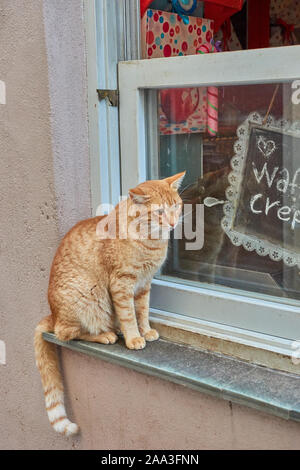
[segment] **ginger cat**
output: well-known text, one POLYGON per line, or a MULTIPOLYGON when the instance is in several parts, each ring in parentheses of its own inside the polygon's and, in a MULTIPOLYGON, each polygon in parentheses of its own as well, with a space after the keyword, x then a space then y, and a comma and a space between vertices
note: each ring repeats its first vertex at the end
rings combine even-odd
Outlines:
POLYGON ((54 257, 50 275, 48 297, 51 313, 38 324, 35 333, 35 353, 37 366, 40 371, 49 420, 55 431, 68 436, 78 433, 78 426, 67 418, 64 403, 63 388, 55 345, 45 341, 42 336, 43 332, 54 332, 59 340, 66 341, 77 339, 106 344, 114 344, 118 338, 116 332, 120 329, 123 333, 126 345, 130 349, 143 349, 147 341, 158 340, 158 332, 149 326, 149 295, 152 278, 167 256, 168 238, 161 236, 162 228, 168 232, 178 223, 182 208, 182 202, 178 190, 186 172, 161 180, 147 181, 130 190, 128 200, 122 202, 107 216, 97 217, 79 222, 64 237, 54 257), (131 236, 126 226, 139 220, 144 226, 154 230, 154 237, 150 233, 145 235, 131 236), (103 237, 102 224, 116 219, 115 237, 103 237), (126 207, 123 218, 119 215, 126 202, 126 207), (141 207, 140 213, 135 211, 141 207))

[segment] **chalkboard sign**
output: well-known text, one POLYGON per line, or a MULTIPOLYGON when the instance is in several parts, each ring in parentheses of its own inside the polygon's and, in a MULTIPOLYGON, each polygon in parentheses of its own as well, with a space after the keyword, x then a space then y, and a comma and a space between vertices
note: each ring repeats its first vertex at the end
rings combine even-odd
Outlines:
POLYGON ((252 113, 248 118, 237 130, 238 139, 234 146, 235 154, 231 161, 232 171, 228 176, 230 186, 226 190, 227 201, 224 207, 225 216, 222 222, 222 227, 232 242, 237 246, 241 245, 249 251, 255 251, 262 256, 268 255, 275 261, 283 260, 288 266, 300 265, 300 122, 275 121, 270 115, 264 126, 262 117, 257 113, 252 113))

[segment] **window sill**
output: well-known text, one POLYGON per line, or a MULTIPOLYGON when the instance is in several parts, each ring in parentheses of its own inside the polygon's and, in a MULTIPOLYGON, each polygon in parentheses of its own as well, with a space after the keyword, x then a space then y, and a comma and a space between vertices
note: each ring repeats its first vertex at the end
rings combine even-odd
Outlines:
POLYGON ((299 375, 300 371, 299 364, 293 363, 292 358, 295 351, 292 347, 292 340, 285 339, 268 335, 263 335, 259 333, 247 330, 230 327, 212 322, 208 322, 198 319, 152 309, 150 311, 151 326, 159 331, 160 337, 168 341, 183 344, 194 348, 211 352, 221 354, 268 368, 299 375))
POLYGON ((63 342, 58 340, 53 333, 43 333, 44 338, 48 341, 75 351, 90 355, 131 369, 195 389, 206 394, 275 415, 288 420, 300 421, 300 400, 299 396, 300 382, 300 376, 282 372, 242 361, 219 354, 197 349, 163 340, 152 343, 147 343, 147 347, 140 351, 132 351, 125 348, 122 339, 115 345, 104 345, 80 341, 63 342))

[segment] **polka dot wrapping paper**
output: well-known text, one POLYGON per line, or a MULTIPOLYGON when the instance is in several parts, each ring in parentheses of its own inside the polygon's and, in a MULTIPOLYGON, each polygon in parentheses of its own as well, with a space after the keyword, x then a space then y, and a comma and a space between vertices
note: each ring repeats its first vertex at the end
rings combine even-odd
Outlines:
MULTIPOLYGON (((148 59, 166 57, 191 55, 195 54, 200 45, 204 44, 211 41, 213 32, 213 21, 208 19, 186 16, 184 22, 182 17, 176 14, 157 10, 148 9, 142 19, 141 26, 142 50, 142 59, 148 59)), ((179 134, 205 132, 207 121, 207 91, 205 87, 200 88, 192 88, 170 89, 161 91, 159 95, 159 120, 160 134, 179 134)))
POLYGON ((270 34, 270 47, 274 47, 288 45, 296 45, 300 43, 300 0, 271 0, 270 5, 270 11, 271 25, 272 23, 270 34), (274 27, 280 18, 290 29, 290 33, 286 28, 279 25, 274 27))

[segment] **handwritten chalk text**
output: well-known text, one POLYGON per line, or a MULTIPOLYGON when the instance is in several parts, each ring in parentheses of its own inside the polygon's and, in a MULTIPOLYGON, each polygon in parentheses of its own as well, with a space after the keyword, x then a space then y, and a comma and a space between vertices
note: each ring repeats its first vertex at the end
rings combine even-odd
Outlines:
POLYGON ((295 90, 292 94, 291 99, 293 104, 297 105, 300 104, 300 80, 296 80, 292 82, 292 89, 296 89, 295 90))
POLYGON ((300 224, 300 210, 295 205, 296 199, 296 192, 300 190, 300 167, 295 171, 291 177, 287 168, 280 169, 279 167, 270 168, 270 164, 268 167, 268 162, 265 162, 262 169, 258 170, 254 162, 252 162, 253 172, 256 182, 260 185, 265 181, 269 189, 275 185, 278 192, 285 194, 287 193, 291 196, 292 202, 291 206, 286 205, 282 206, 280 199, 272 199, 264 195, 262 191, 252 196, 250 200, 250 209, 253 214, 263 214, 268 216, 271 210, 273 215, 275 210, 278 219, 284 222, 289 222, 292 230, 294 230, 297 224, 300 224))

